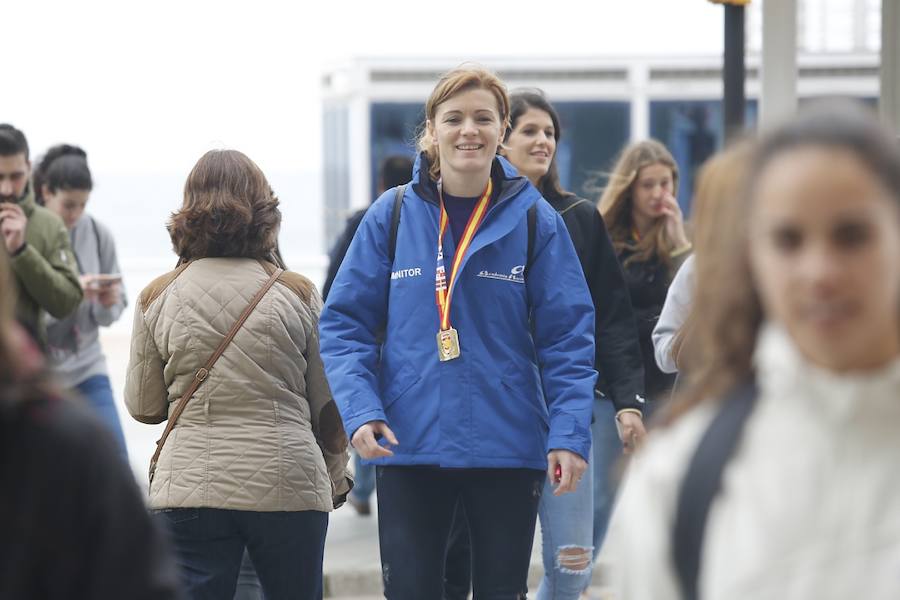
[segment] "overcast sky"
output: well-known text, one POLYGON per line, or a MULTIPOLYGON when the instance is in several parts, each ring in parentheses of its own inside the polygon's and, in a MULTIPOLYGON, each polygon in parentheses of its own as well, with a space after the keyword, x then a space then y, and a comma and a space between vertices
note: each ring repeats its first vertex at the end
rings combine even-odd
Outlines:
POLYGON ((201 154, 211 147, 232 147, 245 151, 267 171, 317 171, 321 163, 321 75, 328 66, 347 58, 369 56, 447 56, 463 60, 481 56, 543 56, 696 54, 722 51, 722 9, 703 0, 529 0, 379 1, 165 0, 138 3, 130 0, 12 0, 3 7, 3 48, 7 56, 0 79, 0 121, 8 121, 25 130, 35 154, 62 140, 85 146, 95 173, 186 173, 201 154))

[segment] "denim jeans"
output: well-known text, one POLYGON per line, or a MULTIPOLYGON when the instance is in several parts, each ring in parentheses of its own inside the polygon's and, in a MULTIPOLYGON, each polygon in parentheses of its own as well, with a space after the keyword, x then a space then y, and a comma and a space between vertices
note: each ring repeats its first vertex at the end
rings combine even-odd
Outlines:
POLYGON ((599 553, 606 534, 617 491, 617 479, 615 470, 623 453, 622 445, 619 439, 615 423, 616 411, 611 401, 603 396, 594 400, 594 422, 592 426, 593 526, 593 545, 595 558, 599 553))
POLYGON ((95 375, 85 380, 76 386, 76 390, 88 403, 95 415, 99 417, 116 440, 122 456, 127 464, 127 450, 122 428, 117 411, 109 377, 105 375, 95 375))
POLYGON ((441 598, 443 593, 445 554, 457 504, 462 503, 466 514, 472 549, 472 577, 475 600, 518 600, 525 597, 536 515, 543 488, 544 472, 531 469, 443 469, 436 467, 379 467, 377 471, 379 535, 385 596, 388 600, 429 600, 441 598))
POLYGON ((207 508, 177 508, 155 511, 170 533, 176 552, 176 561, 180 570, 183 584, 191 600, 218 600, 234 598, 245 547, 254 565, 267 600, 321 600, 323 593, 322 565, 328 518, 327 513, 314 511, 276 512, 243 511, 207 508))
POLYGON ((372 494, 375 490, 375 466, 370 464, 363 464, 362 460, 358 453, 354 451, 354 486, 350 494, 357 500, 363 502, 368 502, 372 494))
POLYGON ((537 594, 537 600, 577 600, 590 583, 593 563, 593 521, 594 517, 593 502, 593 468, 590 464, 575 491, 557 497, 553 495, 553 487, 547 479, 539 508, 542 540, 542 557, 544 572, 537 594))

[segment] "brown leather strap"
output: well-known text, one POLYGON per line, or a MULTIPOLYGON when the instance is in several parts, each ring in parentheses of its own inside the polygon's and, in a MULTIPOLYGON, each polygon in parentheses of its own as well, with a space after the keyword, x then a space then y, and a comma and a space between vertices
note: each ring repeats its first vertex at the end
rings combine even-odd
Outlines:
POLYGON ((149 477, 152 482, 160 454, 167 438, 177 423, 188 402, 203 382, 208 378, 210 370, 225 350, 254 309, 284 271, 280 268, 276 268, 269 278, 246 307, 225 337, 204 365, 196 372, 191 384, 179 400, 172 414, 168 419, 167 425, 161 437, 157 442, 156 450, 150 462, 149 477))

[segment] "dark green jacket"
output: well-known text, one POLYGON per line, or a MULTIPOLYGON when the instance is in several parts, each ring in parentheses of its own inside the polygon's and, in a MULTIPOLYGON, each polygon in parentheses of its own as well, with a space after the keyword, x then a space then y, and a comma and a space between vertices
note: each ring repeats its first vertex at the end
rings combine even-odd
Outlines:
POLYGON ((43 348, 46 341, 46 326, 42 310, 60 319, 72 313, 80 304, 83 294, 78 278, 76 262, 70 243, 69 235, 61 219, 49 210, 36 204, 32 187, 29 183, 25 196, 18 201, 28 220, 26 231, 26 248, 10 260, 18 291, 16 306, 17 317, 37 338, 43 348))

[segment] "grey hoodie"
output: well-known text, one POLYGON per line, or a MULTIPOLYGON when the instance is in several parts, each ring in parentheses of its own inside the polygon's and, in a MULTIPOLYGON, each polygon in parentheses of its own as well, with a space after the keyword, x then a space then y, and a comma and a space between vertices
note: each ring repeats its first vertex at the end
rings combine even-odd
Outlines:
MULTIPOLYGON (((52 370, 60 384, 67 388, 73 388, 94 375, 107 374, 106 361, 101 348, 99 338, 99 327, 110 325, 120 317, 127 303, 123 286, 120 302, 108 308, 95 301, 83 300, 74 313, 63 319, 48 318, 48 357, 52 370)), ((120 274, 113 237, 109 230, 85 212, 69 233, 71 242, 81 274, 120 274)))

